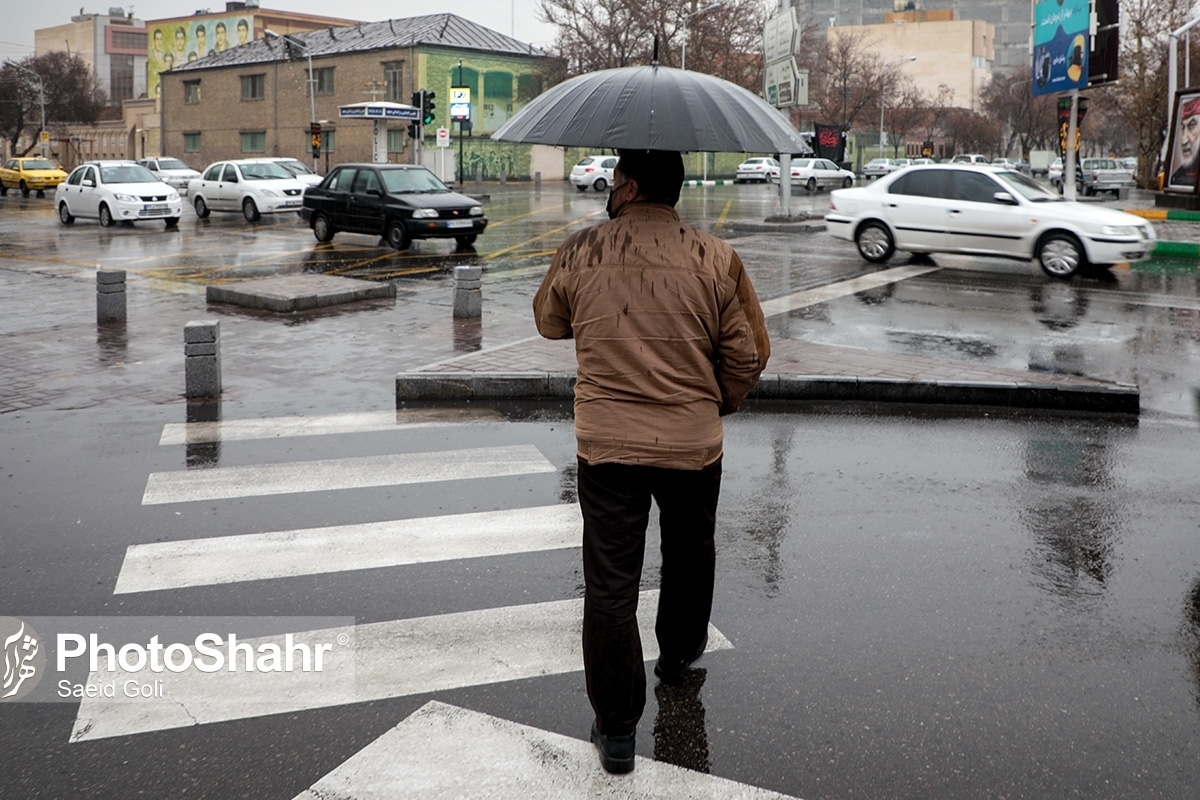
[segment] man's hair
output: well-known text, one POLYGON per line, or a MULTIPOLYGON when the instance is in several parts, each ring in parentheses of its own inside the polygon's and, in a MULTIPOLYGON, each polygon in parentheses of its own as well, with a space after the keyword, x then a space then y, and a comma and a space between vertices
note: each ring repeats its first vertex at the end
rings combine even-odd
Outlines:
POLYGON ((639 193, 651 202, 664 203, 673 207, 678 201, 684 178, 684 167, 681 153, 674 151, 640 150, 619 150, 620 159, 617 168, 628 179, 637 181, 639 193))

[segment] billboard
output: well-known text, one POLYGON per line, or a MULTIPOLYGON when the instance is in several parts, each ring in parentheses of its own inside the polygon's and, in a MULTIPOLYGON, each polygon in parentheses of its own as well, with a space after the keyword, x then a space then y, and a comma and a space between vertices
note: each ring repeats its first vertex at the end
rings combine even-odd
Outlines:
POLYGON ((1197 162, 1200 155, 1200 88, 1189 88, 1177 92, 1174 100, 1170 138, 1165 169, 1164 187, 1167 191, 1193 194, 1197 192, 1197 162))
POLYGON ((1091 12, 1091 0, 1038 0, 1035 9, 1033 68, 1033 94, 1036 96, 1084 88, 1088 85, 1089 28, 1091 12))
POLYGON ((178 19, 148 25, 147 92, 152 97, 158 96, 160 88, 159 73, 179 65, 220 52, 251 40, 254 35, 254 18, 248 15, 206 16, 178 19))

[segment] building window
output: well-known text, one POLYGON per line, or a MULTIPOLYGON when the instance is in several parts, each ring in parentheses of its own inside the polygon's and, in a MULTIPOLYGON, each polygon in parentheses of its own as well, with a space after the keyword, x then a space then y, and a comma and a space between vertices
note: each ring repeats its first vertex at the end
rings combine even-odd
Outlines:
POLYGON ((392 62, 384 62, 384 78, 386 82, 386 100, 390 102, 403 103, 408 104, 408 99, 404 98, 403 71, 404 61, 394 61, 392 62))
POLYGON ((112 101, 116 102, 133 98, 134 78, 134 55, 112 54, 109 56, 110 62, 110 89, 109 94, 112 101))
POLYGON ((244 101, 265 99, 265 74, 257 74, 253 75, 241 76, 241 99, 244 101))
POLYGON ((316 95, 330 95, 334 94, 334 68, 330 67, 324 68, 317 68, 312 71, 313 90, 316 95))
POLYGON ((201 99, 200 84, 200 80, 183 81, 184 97, 185 104, 199 104, 201 99))
POLYGON ((260 153, 265 152, 265 131, 251 131, 249 132, 241 132, 241 151, 247 153, 260 153))
POLYGON ((389 153, 394 153, 403 152, 405 148, 405 129, 389 129, 387 132, 387 149, 389 153))
POLYGON ((188 153, 198 153, 201 149, 201 133, 197 132, 186 132, 183 134, 184 144, 184 151, 188 153))

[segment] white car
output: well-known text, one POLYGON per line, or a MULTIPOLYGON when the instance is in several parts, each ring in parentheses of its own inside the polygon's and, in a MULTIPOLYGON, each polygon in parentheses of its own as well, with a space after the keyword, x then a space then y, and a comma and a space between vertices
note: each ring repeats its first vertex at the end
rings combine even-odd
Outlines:
POLYGON ((992 166, 1019 171, 1019 167, 1017 162, 1003 157, 999 157, 990 162, 992 166))
POLYGON ((271 159, 242 159, 214 163, 207 167, 202 176, 191 181, 188 188, 188 194, 198 217, 205 218, 213 211, 241 211, 247 221, 255 222, 265 213, 300 212, 306 185, 271 159))
POLYGON ((756 157, 747 159, 737 166, 735 176, 735 182, 759 181, 765 183, 773 178, 777 178, 779 173, 779 163, 776 159, 768 157, 756 157))
POLYGON ((613 183, 613 171, 619 161, 618 156, 588 155, 572 168, 569 177, 570 182, 581 192, 591 188, 598 192, 604 192, 613 183))
POLYGON ((307 186, 313 186, 318 185, 322 182, 323 177, 312 170, 303 162, 294 158, 272 158, 271 160, 278 164, 307 186))
POLYGON ((887 175, 901 168, 896 159, 884 158, 873 158, 866 163, 863 168, 863 174, 866 179, 879 178, 887 175))
POLYGON ((1063 180, 1064 164, 1063 158, 1059 157, 1054 160, 1048 168, 1047 174, 1047 178, 1051 185, 1061 194, 1063 190, 1064 178, 1063 180))
POLYGON ((954 156, 952 159, 952 163, 985 164, 989 164, 989 159, 981 154, 960 154, 954 156))
POLYGON ((1068 278, 1089 264, 1100 267, 1118 263, 1144 260, 1153 252, 1156 236, 1153 227, 1143 219, 1117 210, 1065 200, 1022 173, 983 165, 956 164, 908 167, 865 187, 832 191, 830 213, 824 218, 830 235, 855 242, 862 257, 873 264, 887 261, 897 249, 913 253, 950 253, 994 256, 1037 261, 1051 277, 1068 278))
POLYGON ((150 219, 163 219, 167 227, 177 226, 182 213, 182 200, 177 190, 160 181, 151 171, 132 161, 106 161, 88 161, 75 168, 56 189, 55 204, 61 222, 68 226, 78 218, 95 218, 104 227, 109 227, 116 223, 150 219))
POLYGON ((138 160, 138 164, 144 166, 156 175, 158 179, 182 192, 186 192, 189 182, 193 179, 200 176, 200 172, 189 167, 179 159, 167 157, 151 157, 138 160))
POLYGON ((831 188, 845 188, 853 185, 855 177, 853 172, 840 168, 833 162, 826 159, 816 158, 793 159, 790 172, 793 185, 802 185, 810 192, 815 191, 822 187, 831 188))

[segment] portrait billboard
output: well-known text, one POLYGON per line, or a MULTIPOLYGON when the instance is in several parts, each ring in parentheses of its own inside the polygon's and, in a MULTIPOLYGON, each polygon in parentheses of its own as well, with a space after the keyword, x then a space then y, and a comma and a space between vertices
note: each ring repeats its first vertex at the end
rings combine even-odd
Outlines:
POLYGON ((215 54, 251 40, 254 34, 254 22, 252 17, 244 15, 218 16, 207 15, 189 19, 185 18, 150 24, 148 28, 147 91, 151 97, 159 96, 159 74, 182 64, 215 54))
POLYGON ((1033 95, 1037 96, 1076 89, 1085 88, 1088 84, 1089 29, 1091 8, 1091 0, 1038 0, 1035 9, 1033 68, 1033 95))
POLYGON ((1200 88, 1188 88, 1177 92, 1174 101, 1164 181, 1164 189, 1169 192, 1193 194, 1197 193, 1197 158, 1200 153, 1200 88))

